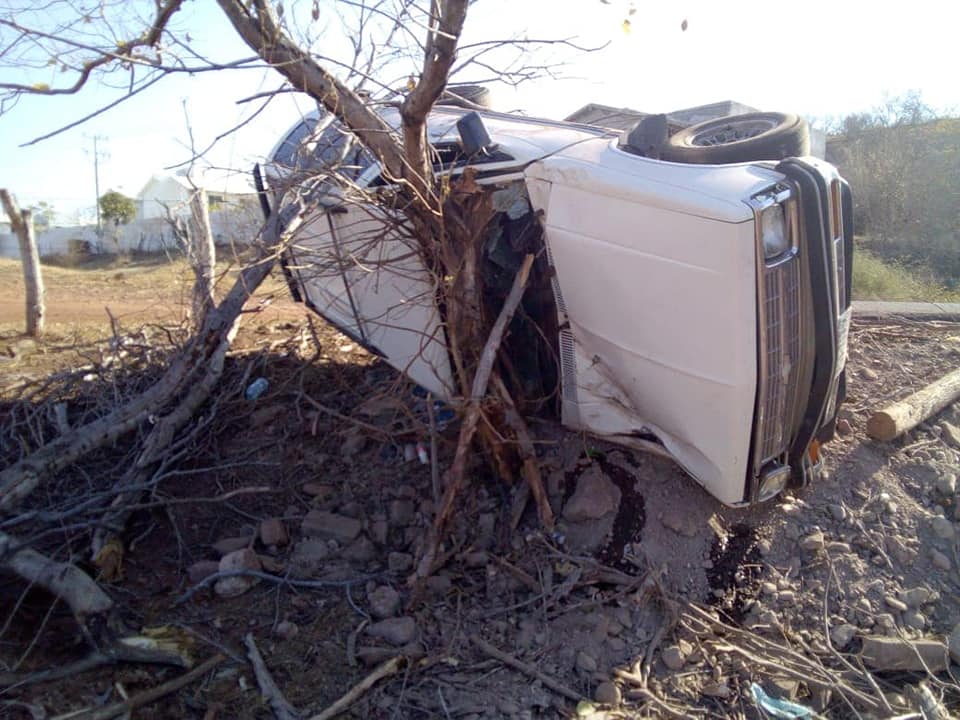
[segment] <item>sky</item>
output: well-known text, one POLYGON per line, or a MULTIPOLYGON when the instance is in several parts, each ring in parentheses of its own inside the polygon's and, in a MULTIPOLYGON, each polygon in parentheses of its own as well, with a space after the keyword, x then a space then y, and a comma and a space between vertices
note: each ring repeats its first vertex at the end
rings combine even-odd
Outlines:
MULTIPOLYGON (((501 38, 570 38, 584 46, 605 48, 585 54, 554 46, 526 62, 557 62, 560 78, 544 78, 516 88, 491 85, 496 108, 561 119, 589 101, 657 113, 729 99, 765 110, 796 112, 810 118, 836 117, 877 107, 887 99, 918 90, 926 103, 942 113, 960 114, 960 84, 956 80, 955 33, 960 24, 960 3, 926 0, 893 4, 844 0, 808 0, 804 3, 720 3, 713 0, 681 0, 669 3, 613 0, 479 0, 470 7, 462 44, 501 38)), ((251 115, 259 103, 236 101, 280 86, 281 79, 273 70, 257 69, 168 77, 142 94, 83 125, 26 148, 21 145, 85 115, 117 97, 114 90, 93 85, 70 97, 25 97, 9 112, 0 116, 0 187, 10 188, 24 207, 44 200, 56 208, 60 225, 91 217, 95 201, 93 138, 98 137, 100 194, 112 188, 134 197, 152 175, 173 172, 190 161, 190 132, 198 149, 251 115)), ((313 103, 301 96, 286 93, 275 100, 243 129, 216 143, 204 161, 244 176, 313 103)), ((251 55, 226 22, 214 0, 188 0, 176 18, 176 29, 190 33, 192 44, 218 60, 230 60, 251 55)), ((343 56, 347 49, 333 0, 323 0, 319 20, 307 26, 327 55, 343 56)), ((293 21, 308 2, 288 0, 287 17, 293 21)), ((0 67, 0 82, 20 79, 15 70, 0 67)), ((455 80, 473 80, 469 69, 455 80)), ((409 69, 394 67, 394 77, 409 69)))

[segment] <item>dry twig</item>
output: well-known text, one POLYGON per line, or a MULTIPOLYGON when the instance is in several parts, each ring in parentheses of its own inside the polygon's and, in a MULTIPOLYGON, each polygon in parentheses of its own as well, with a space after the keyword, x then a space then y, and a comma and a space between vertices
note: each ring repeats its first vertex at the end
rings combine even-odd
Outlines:
POLYGON ((225 659, 223 655, 217 654, 192 670, 180 676, 147 691, 134 696, 125 701, 100 708, 68 713, 57 716, 51 720, 105 720, 129 713, 137 708, 141 707, 182 688, 198 679, 221 663, 225 659))
POLYGON ((471 635, 470 640, 476 647, 489 656, 527 675, 540 681, 545 686, 562 696, 574 702, 580 702, 584 697, 561 684, 532 666, 510 655, 499 650, 476 635, 471 635))
POLYGON ((402 656, 397 656, 383 663, 331 705, 317 715, 312 716, 309 720, 330 720, 344 711, 355 702, 366 692, 382 679, 396 674, 406 663, 406 658, 402 656))

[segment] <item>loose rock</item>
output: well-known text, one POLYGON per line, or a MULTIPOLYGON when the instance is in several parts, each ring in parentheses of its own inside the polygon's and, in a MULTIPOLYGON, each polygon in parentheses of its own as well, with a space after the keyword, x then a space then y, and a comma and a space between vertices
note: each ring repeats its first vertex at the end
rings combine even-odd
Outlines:
POLYGON ((830 504, 828 507, 830 514, 835 521, 840 522, 846 519, 846 510, 843 505, 839 504, 830 504))
POLYGON ((934 533, 940 538, 944 540, 952 540, 955 536, 955 529, 951 521, 943 517, 938 516, 933 518, 931 522, 931 527, 934 533))
POLYGON ((566 504, 563 509, 563 517, 570 522, 580 522, 597 519, 616 512, 618 510, 621 498, 621 491, 596 465, 592 465, 583 472, 578 480, 576 489, 566 504))
MULTIPOLYGON (((218 568, 218 572, 231 572, 245 570, 261 571, 262 567, 257 554, 248 548, 229 553, 222 558, 218 568)), ((237 576, 218 579, 213 590, 222 597, 233 597, 241 595, 251 587, 259 582, 258 577, 237 576)))
POLYGON ((618 686, 612 682, 608 681, 602 683, 596 688, 594 696, 595 700, 599 703, 611 705, 619 705, 622 700, 622 695, 618 686))
POLYGON ((660 521, 663 526, 684 537, 691 538, 696 536, 700 529, 693 517, 682 509, 678 508, 669 508, 660 516, 660 521))
POLYGON ((412 617, 404 616, 405 617, 391 618, 382 620, 369 626, 365 632, 372 637, 378 638, 397 646, 404 645, 414 640, 417 634, 417 629, 415 621, 412 617))
POLYGON ((926 668, 935 673, 946 669, 948 662, 948 647, 942 642, 935 639, 904 640, 900 638, 867 636, 863 638, 862 657, 865 663, 871 668, 882 671, 922 671, 926 668))
POLYGON ((390 586, 380 586, 370 593, 368 597, 371 615, 378 619, 383 619, 395 616, 399 609, 401 601, 399 593, 390 586))
POLYGON ((955 447, 960 448, 960 428, 948 421, 944 421, 939 425, 942 429, 942 438, 955 447))
POLYGON ((705 685, 702 690, 703 694, 712 697, 723 698, 727 698, 731 695, 731 691, 726 682, 712 682, 705 685))
POLYGON ((259 533, 261 542, 266 546, 285 546, 289 541, 289 536, 284 522, 279 518, 270 518, 260 522, 259 533))
POLYGON ((937 568, 941 570, 948 571, 951 569, 952 565, 950 559, 943 553, 935 549, 931 550, 931 556, 932 564, 937 568))
POLYGON ((918 587, 904 590, 899 593, 899 598, 911 608, 918 609, 935 599, 935 593, 926 587, 918 587))
POLYGON ((831 629, 830 634, 830 638, 833 644, 836 648, 841 650, 847 646, 856 635, 858 628, 853 624, 845 623, 831 629))
POLYGON ((345 548, 342 553, 342 557, 349 561, 359 563, 365 563, 369 562, 377 557, 377 551, 372 541, 365 536, 358 537, 345 548))
POLYGON ((913 609, 910 609, 902 614, 902 620, 904 625, 909 628, 917 630, 923 630, 926 626, 926 619, 924 615, 918 611, 913 609))
POLYGON ((939 474, 935 483, 936 490, 944 497, 950 498, 955 494, 957 487, 957 476, 953 473, 946 472, 939 474))
POLYGON ((282 639, 289 640, 299 634, 299 627, 294 623, 287 620, 279 622, 275 629, 275 634, 282 639))
POLYGON ((810 552, 816 552, 824 549, 826 543, 824 535, 821 531, 817 531, 805 537, 800 542, 800 547, 804 550, 810 552))
POLYGON ((307 536, 344 541, 351 541, 358 536, 362 528, 362 523, 357 519, 318 510, 311 510, 304 518, 301 525, 301 532, 307 536))
POLYGON ((589 674, 596 672, 598 667, 596 658, 584 651, 580 651, 576 657, 576 668, 582 672, 589 674))
POLYGON ((202 560, 194 563, 189 567, 187 573, 190 584, 196 584, 213 574, 219 571, 219 562, 215 561, 202 560))
POLYGON ((898 611, 902 612, 907 610, 908 608, 907 604, 900 600, 892 596, 886 596, 884 599, 885 603, 891 608, 898 611))
POLYGON ((304 539, 295 545, 289 561, 291 574, 295 577, 304 578, 317 574, 324 562, 330 555, 330 549, 325 541, 317 539, 304 539))
POLYGON ((680 647, 676 645, 671 645, 664 648, 661 652, 661 659, 668 669, 675 671, 681 670, 684 666, 686 662, 686 658, 680 647))
POLYGON ((234 552, 248 547, 250 543, 250 536, 234 536, 220 539, 213 545, 213 549, 222 557, 234 552))

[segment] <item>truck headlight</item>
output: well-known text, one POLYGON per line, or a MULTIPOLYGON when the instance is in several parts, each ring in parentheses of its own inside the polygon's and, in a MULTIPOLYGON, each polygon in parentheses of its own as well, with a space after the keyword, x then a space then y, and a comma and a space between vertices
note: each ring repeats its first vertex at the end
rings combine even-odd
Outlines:
POLYGON ((765 260, 771 260, 784 254, 790 247, 790 240, 787 231, 783 207, 779 204, 773 204, 762 211, 760 219, 761 225, 761 234, 764 256, 765 260))

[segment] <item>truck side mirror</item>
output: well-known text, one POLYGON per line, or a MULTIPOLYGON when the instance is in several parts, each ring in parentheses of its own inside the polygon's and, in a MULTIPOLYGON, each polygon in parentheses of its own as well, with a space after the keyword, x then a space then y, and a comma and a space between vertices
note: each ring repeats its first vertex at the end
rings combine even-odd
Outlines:
POLYGON ((461 117, 457 122, 457 127, 464 153, 469 157, 481 152, 494 150, 496 146, 492 142, 481 117, 477 112, 473 111, 461 117))

